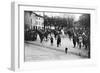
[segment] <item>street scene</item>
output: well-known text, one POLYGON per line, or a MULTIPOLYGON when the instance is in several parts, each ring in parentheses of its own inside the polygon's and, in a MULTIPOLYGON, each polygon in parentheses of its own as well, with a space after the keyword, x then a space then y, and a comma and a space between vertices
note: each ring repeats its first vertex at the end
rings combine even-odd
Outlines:
POLYGON ((53 12, 31 11, 24 11, 24 61, 27 62, 35 61, 48 60, 67 60, 84 59, 89 59, 91 57, 90 52, 90 14, 78 13, 80 14, 72 13, 63 13, 53 12))

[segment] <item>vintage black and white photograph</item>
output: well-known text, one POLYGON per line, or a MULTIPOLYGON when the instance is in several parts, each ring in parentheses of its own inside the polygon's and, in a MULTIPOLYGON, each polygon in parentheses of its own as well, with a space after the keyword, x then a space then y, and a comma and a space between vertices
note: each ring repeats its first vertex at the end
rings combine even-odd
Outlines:
POLYGON ((66 12, 62 12, 44 11, 38 11, 30 10, 32 11, 25 10, 24 13, 24 47, 24 61, 27 62, 37 61, 52 60, 67 60, 90 59, 91 57, 91 52, 90 35, 91 17, 90 17, 91 15, 87 13, 82 13, 66 12))

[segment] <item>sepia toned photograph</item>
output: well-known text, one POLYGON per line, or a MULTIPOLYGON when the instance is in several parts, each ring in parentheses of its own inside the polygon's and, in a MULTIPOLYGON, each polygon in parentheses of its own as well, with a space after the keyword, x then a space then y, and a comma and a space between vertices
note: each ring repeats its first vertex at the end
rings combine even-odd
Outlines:
POLYGON ((55 60, 68 60, 89 59, 91 58, 91 54, 90 33, 91 17, 90 17, 91 15, 87 13, 83 13, 65 12, 59 12, 41 11, 29 11, 25 10, 24 13, 24 61, 27 62, 38 61, 55 60))

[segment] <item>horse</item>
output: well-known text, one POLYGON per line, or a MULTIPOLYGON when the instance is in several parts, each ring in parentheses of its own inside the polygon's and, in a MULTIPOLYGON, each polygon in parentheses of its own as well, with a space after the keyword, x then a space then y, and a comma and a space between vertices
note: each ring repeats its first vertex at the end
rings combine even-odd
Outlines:
POLYGON ((47 42, 48 35, 51 33, 49 31, 39 30, 35 31, 38 33, 36 34, 39 34, 41 44, 43 40, 45 37, 47 42))
POLYGON ((44 35, 44 37, 46 38, 46 42, 48 39, 48 35, 52 33, 51 32, 47 30, 46 30, 43 35, 44 35))
POLYGON ((53 33, 56 40, 57 35, 59 35, 58 31, 56 30, 51 30, 51 33, 53 33))

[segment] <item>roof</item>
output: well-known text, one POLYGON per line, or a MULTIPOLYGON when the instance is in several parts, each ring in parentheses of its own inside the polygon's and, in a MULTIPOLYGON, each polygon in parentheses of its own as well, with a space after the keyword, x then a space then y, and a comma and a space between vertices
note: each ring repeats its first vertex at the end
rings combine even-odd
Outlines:
POLYGON ((39 17, 45 18, 44 17, 44 16, 39 15, 32 11, 24 11, 27 12, 31 14, 33 13, 34 14, 39 17))
POLYGON ((44 17, 33 12, 32 13, 34 14, 39 17, 45 18, 44 17))

